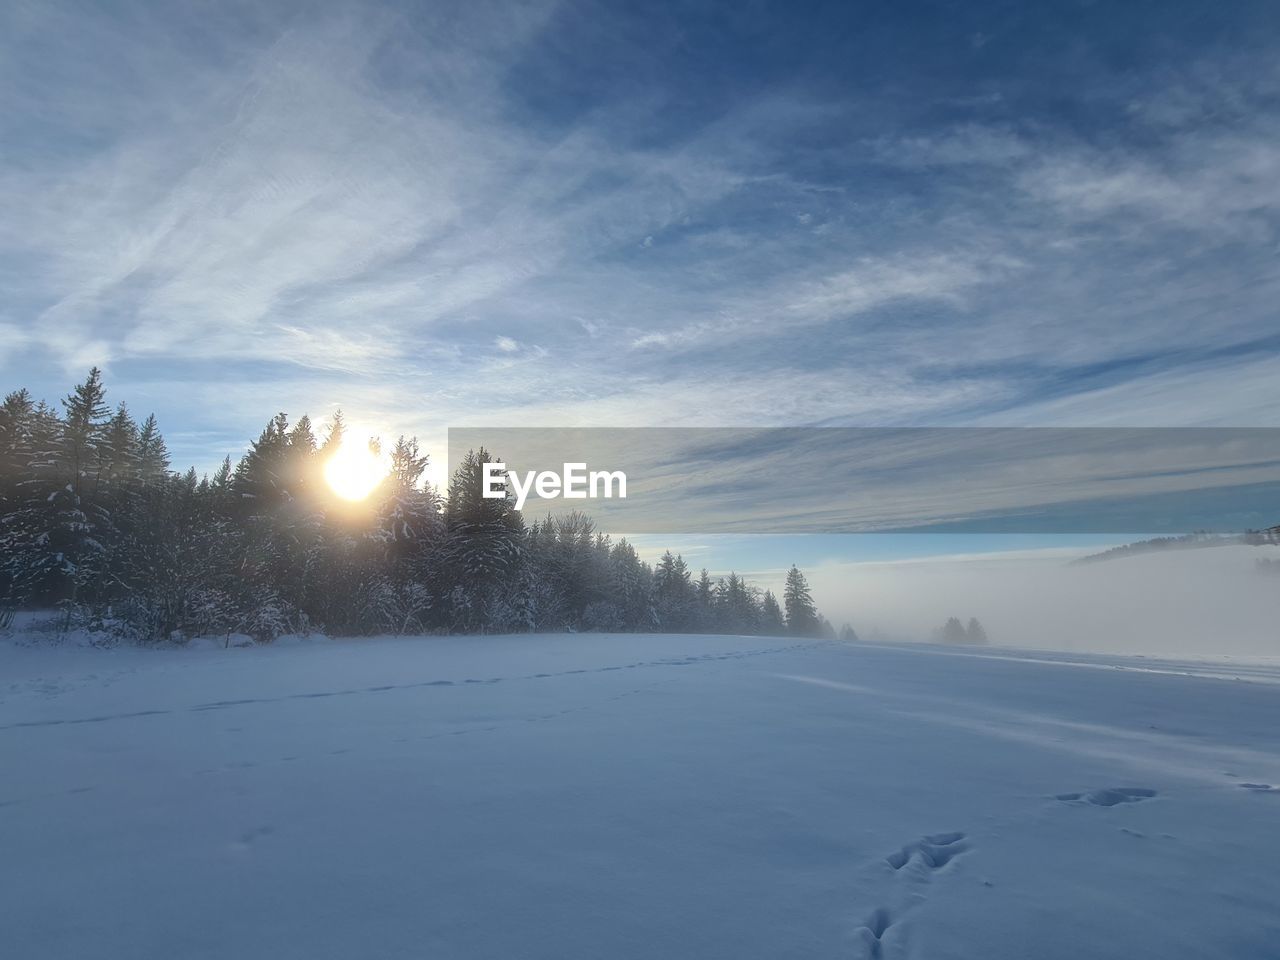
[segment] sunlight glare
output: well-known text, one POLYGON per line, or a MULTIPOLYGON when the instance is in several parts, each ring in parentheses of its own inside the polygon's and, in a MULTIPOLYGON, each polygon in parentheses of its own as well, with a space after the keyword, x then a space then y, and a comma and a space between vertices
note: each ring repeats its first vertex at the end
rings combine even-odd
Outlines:
POLYGON ((379 485, 387 474, 387 467, 382 461, 365 443, 347 440, 327 462, 324 467, 324 477, 336 496, 349 501, 361 501, 368 497, 379 485))

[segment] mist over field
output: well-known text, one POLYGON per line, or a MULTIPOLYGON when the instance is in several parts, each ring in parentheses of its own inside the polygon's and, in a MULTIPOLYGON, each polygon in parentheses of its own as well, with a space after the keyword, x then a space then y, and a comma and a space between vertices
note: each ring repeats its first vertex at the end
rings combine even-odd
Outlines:
POLYGON ((980 618, 994 645, 1050 650, 1104 652, 1173 656, 1280 656, 1280 575, 1258 561, 1280 559, 1280 548, 1236 545, 1151 553, 1076 565, 1069 561, 1091 552, 1070 548, 897 560, 822 564, 811 572, 814 590, 833 622, 851 621, 864 640, 929 640, 949 616, 980 618))

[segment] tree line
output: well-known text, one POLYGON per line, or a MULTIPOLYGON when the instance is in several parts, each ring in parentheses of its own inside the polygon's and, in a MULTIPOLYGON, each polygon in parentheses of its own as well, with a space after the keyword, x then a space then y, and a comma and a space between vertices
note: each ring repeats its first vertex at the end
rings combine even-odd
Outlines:
POLYGON ((512 500, 481 497, 483 465, 498 459, 482 449, 470 452, 453 473, 445 498, 423 480, 428 461, 414 438, 400 437, 389 450, 389 473, 371 497, 354 505, 336 498, 323 479, 323 466, 348 438, 339 412, 318 435, 309 417, 274 416, 236 464, 228 456, 211 476, 175 472, 154 415, 138 424, 125 405, 109 408, 101 373, 95 368, 55 409, 22 389, 9 393, 0 406, 0 611, 58 606, 72 623, 141 642, 240 633, 265 643, 282 634, 319 630, 336 635, 596 630, 835 636, 817 611, 804 574, 792 566, 781 599, 735 574, 713 579, 705 568, 695 576, 681 557, 668 551, 655 566, 644 562, 625 539, 615 541, 579 512, 526 524, 512 500))
POLYGON ((948 618, 944 625, 936 632, 935 638, 938 642, 955 645, 987 645, 989 641, 986 630, 977 618, 971 617, 968 622, 967 626, 958 618, 953 616, 948 618))

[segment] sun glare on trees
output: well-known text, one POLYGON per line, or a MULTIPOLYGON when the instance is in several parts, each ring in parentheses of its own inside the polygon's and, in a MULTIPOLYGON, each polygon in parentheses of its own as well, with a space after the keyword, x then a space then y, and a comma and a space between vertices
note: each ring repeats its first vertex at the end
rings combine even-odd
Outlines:
POLYGON ((329 458, 324 467, 324 477, 336 496, 349 501, 361 501, 368 497, 379 485, 388 473, 387 467, 383 460, 371 450, 367 444, 355 441, 344 441, 338 451, 329 458))

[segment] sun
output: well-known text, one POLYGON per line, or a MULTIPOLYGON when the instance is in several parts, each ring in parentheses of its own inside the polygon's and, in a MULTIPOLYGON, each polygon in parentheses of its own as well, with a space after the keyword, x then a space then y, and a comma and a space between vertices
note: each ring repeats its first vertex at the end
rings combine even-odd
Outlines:
POLYGON ((356 442, 343 442, 338 451, 329 458, 324 467, 324 477, 336 496, 349 501, 360 501, 366 499, 379 485, 387 474, 386 464, 365 444, 356 442))

